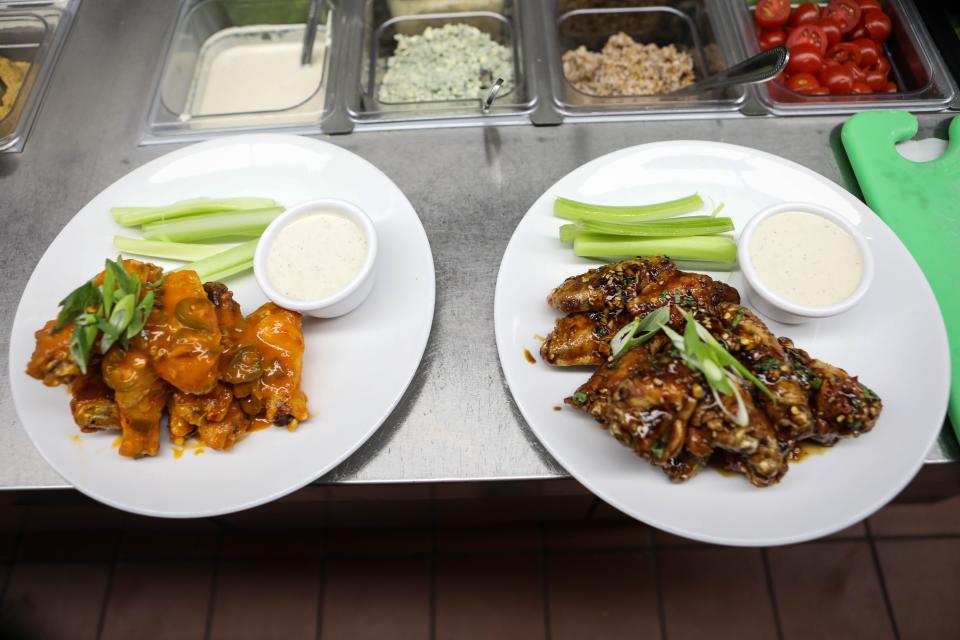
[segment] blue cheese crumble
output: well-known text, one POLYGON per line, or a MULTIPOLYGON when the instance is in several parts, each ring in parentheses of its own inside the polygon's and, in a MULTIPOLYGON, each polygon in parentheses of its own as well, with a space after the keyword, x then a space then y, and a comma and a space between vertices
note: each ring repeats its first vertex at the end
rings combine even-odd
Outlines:
POLYGON ((492 40, 490 35, 473 26, 464 24, 448 24, 438 28, 429 27, 420 35, 396 35, 397 46, 394 54, 387 62, 387 67, 379 91, 379 101, 389 103, 420 102, 484 98, 495 80, 500 77, 505 81, 500 92, 501 97, 511 90, 513 82, 512 50, 492 40))

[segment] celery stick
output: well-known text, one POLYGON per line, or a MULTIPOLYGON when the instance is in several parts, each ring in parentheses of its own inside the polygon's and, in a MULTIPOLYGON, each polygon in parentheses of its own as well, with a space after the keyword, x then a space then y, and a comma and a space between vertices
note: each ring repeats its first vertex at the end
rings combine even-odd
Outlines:
POLYGON ((239 236, 244 237, 258 237, 269 224, 284 211, 281 207, 263 209, 203 214, 167 221, 150 223, 143 226, 142 231, 145 239, 184 242, 191 242, 208 239, 239 236))
POLYGON ((559 230, 559 238, 562 243, 567 244, 571 244, 579 232, 578 224, 571 223, 562 225, 559 230))
POLYGON ((698 216, 687 217, 657 221, 627 224, 580 221, 575 223, 578 230, 584 232, 623 236, 683 237, 690 236, 718 234, 734 230, 734 225, 732 219, 728 217, 698 216))
POLYGON ((232 248, 194 262, 185 265, 176 270, 191 270, 196 272, 202 283, 221 279, 248 269, 252 267, 254 254, 259 240, 255 239, 240 244, 232 248))
POLYGON ((114 236, 114 248, 120 253, 184 261, 192 261, 201 259, 229 249, 232 245, 220 244, 201 244, 168 242, 118 236, 114 236))
POLYGON ((663 219, 690 213, 703 207, 704 203, 700 195, 695 193, 686 197, 660 203, 634 206, 613 206, 584 203, 560 197, 556 198, 554 205, 554 215, 563 219, 600 222, 621 223, 639 222, 663 219))
POLYGON ((664 255, 675 260, 691 260, 731 264, 736 262, 737 245, 733 237, 722 235, 698 236, 675 238, 645 238, 639 239, 589 233, 580 233, 574 241, 574 252, 576 256, 609 259, 614 259, 641 256, 664 255))
POLYGON ((265 198, 244 197, 240 198, 198 198, 185 200, 161 207, 115 207, 110 210, 115 221, 124 226, 136 226, 153 222, 172 219, 204 213, 243 210, 263 209, 278 206, 274 200, 265 198))

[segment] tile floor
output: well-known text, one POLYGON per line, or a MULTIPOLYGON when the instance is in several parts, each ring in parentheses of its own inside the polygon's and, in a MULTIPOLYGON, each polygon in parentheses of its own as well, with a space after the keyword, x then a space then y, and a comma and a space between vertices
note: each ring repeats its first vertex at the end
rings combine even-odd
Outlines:
POLYGON ((571 482, 514 486, 472 486, 313 488, 251 512, 216 519, 174 522, 127 516, 70 493, 0 494, 0 638, 137 639, 405 639, 656 638, 682 639, 923 638, 960 638, 960 496, 934 502, 897 502, 860 524, 814 543, 766 549, 741 549, 703 545, 653 531, 618 514, 571 482))

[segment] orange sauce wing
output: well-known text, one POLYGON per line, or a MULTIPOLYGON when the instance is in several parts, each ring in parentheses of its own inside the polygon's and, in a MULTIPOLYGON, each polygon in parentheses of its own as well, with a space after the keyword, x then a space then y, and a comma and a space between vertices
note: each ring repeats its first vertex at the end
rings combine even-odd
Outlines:
POLYGON ((120 448, 121 455, 133 458, 156 455, 159 449, 161 417, 170 392, 170 386, 159 378, 151 363, 144 340, 139 336, 132 341, 129 350, 124 350, 115 345, 105 355, 102 364, 104 382, 115 391, 115 401, 119 412, 122 437, 120 448))
POLYGON ((184 393, 204 394, 211 390, 218 380, 218 363, 221 352, 221 337, 216 310, 208 299, 196 273, 192 271, 176 271, 168 274, 158 290, 154 307, 144 329, 148 353, 159 376, 184 393))

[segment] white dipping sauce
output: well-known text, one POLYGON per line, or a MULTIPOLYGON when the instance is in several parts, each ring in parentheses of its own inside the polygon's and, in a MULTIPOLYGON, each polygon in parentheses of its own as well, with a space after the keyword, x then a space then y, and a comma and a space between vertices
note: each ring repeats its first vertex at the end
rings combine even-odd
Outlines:
POLYGON ((771 216, 759 224, 750 239, 749 256, 758 277, 770 290, 787 300, 800 305, 818 307, 834 305, 846 299, 856 290, 863 276, 863 257, 854 238, 835 222, 814 214, 802 212, 785 212, 771 216))
POLYGON ((301 66, 300 61, 302 44, 298 42, 265 42, 238 45, 220 52, 211 60, 205 83, 193 115, 202 115, 287 109, 306 101, 319 89, 323 73, 324 44, 318 40, 315 45, 311 64, 301 66))
POLYGON ((369 249, 363 229, 351 220, 335 213, 318 213, 295 220, 281 229, 269 248, 266 260, 267 275, 271 283, 281 294, 294 300, 309 301, 327 297, 341 290, 360 273, 369 249))

